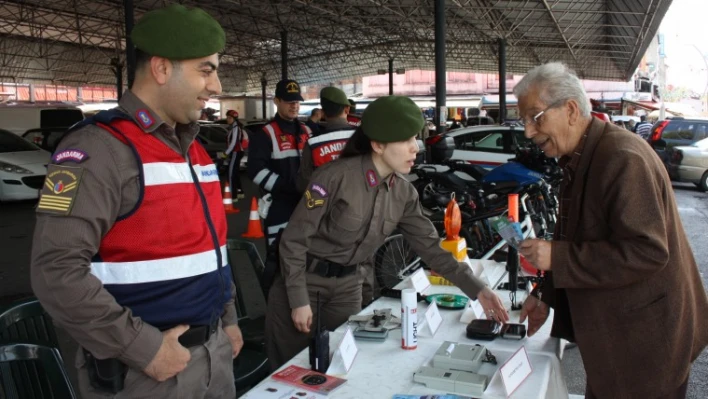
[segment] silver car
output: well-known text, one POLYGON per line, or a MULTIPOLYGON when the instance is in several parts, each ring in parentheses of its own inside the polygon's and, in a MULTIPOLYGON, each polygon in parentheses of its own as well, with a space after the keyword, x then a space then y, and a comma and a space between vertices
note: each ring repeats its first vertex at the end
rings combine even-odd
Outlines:
POLYGON ((677 146, 669 149, 666 160, 668 172, 672 180, 683 182, 692 182, 703 191, 708 191, 708 137, 686 146, 677 146))

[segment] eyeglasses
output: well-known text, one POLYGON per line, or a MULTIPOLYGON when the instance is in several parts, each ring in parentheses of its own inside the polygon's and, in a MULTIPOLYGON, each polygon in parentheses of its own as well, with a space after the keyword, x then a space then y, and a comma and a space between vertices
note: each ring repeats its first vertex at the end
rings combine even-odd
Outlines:
POLYGON ((523 118, 519 121, 522 126, 535 126, 540 123, 539 118, 551 109, 559 106, 565 103, 566 100, 560 100, 548 106, 547 108, 533 116, 530 120, 527 118, 523 118))

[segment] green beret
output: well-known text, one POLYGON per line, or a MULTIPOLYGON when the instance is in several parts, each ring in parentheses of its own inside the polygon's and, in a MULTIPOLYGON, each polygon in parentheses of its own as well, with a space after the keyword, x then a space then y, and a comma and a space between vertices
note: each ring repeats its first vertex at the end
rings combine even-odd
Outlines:
POLYGON ((174 60, 181 60, 201 58, 223 51, 225 44, 225 32, 217 21, 204 11, 198 8, 188 9, 180 4, 174 4, 167 7, 147 12, 136 24, 131 33, 131 37, 136 48, 150 55, 162 57, 174 60))
POLYGON ((324 87, 320 92, 320 98, 325 99, 333 103, 344 106, 350 106, 349 100, 345 93, 341 90, 337 88, 333 87, 324 87))
POLYGON ((407 140, 420 133, 424 125, 424 120, 420 108, 410 98, 402 96, 388 96, 381 97, 370 103, 364 111, 362 117, 361 127, 365 135, 372 140, 384 143, 403 141, 407 140))

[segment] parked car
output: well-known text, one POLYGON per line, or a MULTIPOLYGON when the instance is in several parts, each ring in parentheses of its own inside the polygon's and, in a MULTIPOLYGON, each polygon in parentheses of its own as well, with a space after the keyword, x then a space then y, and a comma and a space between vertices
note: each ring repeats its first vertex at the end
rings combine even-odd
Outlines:
POLYGON ((636 124, 640 122, 640 117, 627 115, 612 115, 611 119, 613 123, 627 130, 631 131, 632 129, 630 125, 630 121, 634 121, 636 124))
POLYGON ((251 120, 246 122, 245 121, 244 126, 250 134, 251 133, 256 133, 262 130, 263 127, 271 121, 269 120, 251 120))
POLYGON ((49 162, 51 157, 50 153, 27 141, 10 131, 0 129, 0 201, 12 201, 37 199, 45 179, 46 173, 46 166, 49 162))
POLYGON ((30 129, 41 128, 57 128, 66 129, 78 122, 84 119, 84 115, 80 109, 74 106, 58 102, 41 102, 37 103, 18 103, 0 104, 0 120, 3 124, 3 128, 17 135, 22 135, 30 129))
POLYGON ((58 144, 61 139, 67 131, 67 128, 38 128, 34 129, 30 129, 21 136, 26 140, 33 143, 43 149, 51 153, 55 151, 58 144))
POLYGON ((676 146, 670 147, 667 151, 667 160, 666 164, 669 175, 672 180, 682 182, 689 182, 693 183, 703 191, 708 191, 708 137, 686 146, 676 146))
POLYGON ((227 139, 228 135, 227 125, 217 124, 210 124, 200 123, 200 128, 196 138, 203 146, 219 171, 223 173, 228 165, 228 161, 223 159, 221 156, 227 149, 228 145, 227 139))
POLYGON ((430 163, 440 163, 445 159, 462 160, 490 169, 505 163, 515 156, 515 149, 520 145, 528 145, 531 141, 524 137, 524 128, 517 125, 490 125, 488 126, 475 126, 463 128, 439 135, 429 137, 426 142, 430 163))
POLYGON ((665 164, 668 161, 667 156, 667 151, 676 146, 687 146, 705 138, 708 136, 708 119, 674 117, 656 123, 652 128, 649 141, 651 145, 665 164))

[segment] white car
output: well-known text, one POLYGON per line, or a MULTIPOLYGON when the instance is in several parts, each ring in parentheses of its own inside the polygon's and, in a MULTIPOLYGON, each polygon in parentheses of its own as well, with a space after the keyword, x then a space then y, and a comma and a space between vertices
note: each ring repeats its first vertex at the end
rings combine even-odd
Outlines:
POLYGON ((485 168, 490 169, 505 163, 515 156, 515 148, 519 145, 526 145, 531 141, 524 137, 524 130, 522 126, 509 125, 484 125, 463 128, 452 130, 441 135, 431 136, 426 140, 432 163, 439 163, 447 159, 468 161, 470 163, 479 165, 485 168))
POLYGON ((51 154, 17 135, 9 131, 0 129, 0 201, 12 201, 37 199, 45 179, 47 169, 46 165, 50 162, 51 154))

